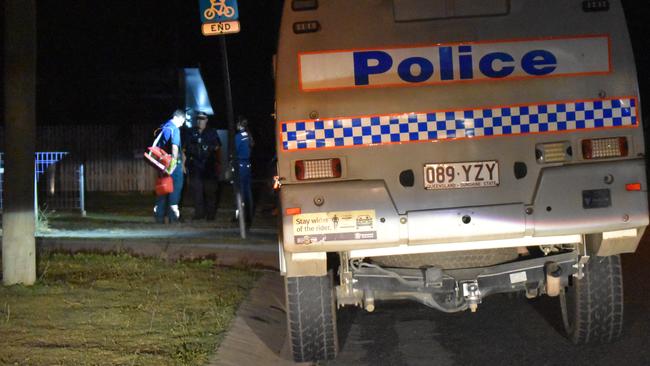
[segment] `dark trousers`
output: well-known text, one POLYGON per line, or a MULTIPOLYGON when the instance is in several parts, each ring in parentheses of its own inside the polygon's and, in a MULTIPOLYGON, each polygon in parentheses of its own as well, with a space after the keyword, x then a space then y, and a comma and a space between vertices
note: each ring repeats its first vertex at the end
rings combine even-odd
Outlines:
POLYGON ((213 220, 216 216, 217 210, 217 200, 219 187, 217 178, 205 178, 199 173, 190 173, 190 185, 194 202, 195 211, 194 218, 202 218, 206 217, 213 220))
POLYGON ((246 214, 249 221, 253 219, 254 213, 254 204, 252 190, 252 184, 251 165, 250 161, 246 160, 239 160, 237 164, 239 180, 238 182, 241 195, 246 208, 246 214))
POLYGON ((154 210, 156 221, 161 223, 164 222, 164 217, 168 215, 170 223, 178 221, 179 217, 171 208, 172 205, 178 207, 181 197, 184 179, 183 176, 182 168, 179 164, 174 171, 171 176, 173 180, 173 192, 167 195, 157 196, 154 210))

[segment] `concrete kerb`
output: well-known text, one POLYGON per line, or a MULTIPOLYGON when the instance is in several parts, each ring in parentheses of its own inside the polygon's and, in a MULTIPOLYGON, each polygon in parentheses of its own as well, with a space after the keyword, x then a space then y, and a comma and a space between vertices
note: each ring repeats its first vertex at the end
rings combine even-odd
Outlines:
POLYGON ((119 239, 111 240, 59 238, 38 238, 37 243, 37 249, 39 253, 61 252, 72 253, 88 252, 97 253, 127 253, 138 256, 162 258, 166 260, 195 259, 207 258, 215 260, 217 265, 230 266, 237 266, 241 265, 271 269, 278 269, 278 261, 277 244, 263 243, 251 244, 201 243, 194 243, 181 240, 154 240, 132 239, 119 239))
POLYGON ((272 365, 281 366, 305 366, 312 365, 312 363, 294 363, 291 359, 290 345, 287 335, 284 281, 278 272, 270 272, 264 274, 250 293, 247 299, 238 309, 237 314, 228 331, 208 366, 272 365))

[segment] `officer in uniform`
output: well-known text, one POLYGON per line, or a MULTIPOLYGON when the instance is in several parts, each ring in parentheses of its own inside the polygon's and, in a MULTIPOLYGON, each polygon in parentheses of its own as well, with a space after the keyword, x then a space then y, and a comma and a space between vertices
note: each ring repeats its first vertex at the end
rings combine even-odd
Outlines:
POLYGON ((220 156, 221 142, 215 129, 207 127, 208 121, 208 116, 202 112, 197 113, 197 125, 191 128, 188 134, 186 153, 186 165, 189 171, 190 181, 190 186, 194 201, 195 213, 192 220, 198 220, 206 218, 214 221, 217 210, 218 179, 220 171, 220 165, 221 161, 220 156))
POLYGON ((251 164, 250 160, 252 147, 254 146, 254 142, 248 130, 248 120, 241 116, 238 118, 237 131, 235 137, 235 143, 236 155, 235 168, 238 169, 238 183, 242 199, 246 209, 247 221, 251 221, 254 214, 253 199, 251 181, 251 164))

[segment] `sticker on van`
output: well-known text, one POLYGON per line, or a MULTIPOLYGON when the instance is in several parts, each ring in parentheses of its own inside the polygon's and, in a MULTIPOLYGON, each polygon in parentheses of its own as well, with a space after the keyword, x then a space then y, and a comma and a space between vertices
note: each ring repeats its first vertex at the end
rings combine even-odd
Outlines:
POLYGON ((601 74, 611 73, 610 50, 610 38, 606 35, 594 35, 547 39, 475 42, 394 47, 336 51, 307 52, 299 54, 300 76, 300 87, 304 91, 369 87, 382 87, 496 80, 601 74))
POLYGON ((377 238, 375 210, 358 210, 356 211, 345 211, 301 214, 293 216, 293 232, 295 244, 301 244, 305 245, 325 242, 351 240, 371 240, 377 238))

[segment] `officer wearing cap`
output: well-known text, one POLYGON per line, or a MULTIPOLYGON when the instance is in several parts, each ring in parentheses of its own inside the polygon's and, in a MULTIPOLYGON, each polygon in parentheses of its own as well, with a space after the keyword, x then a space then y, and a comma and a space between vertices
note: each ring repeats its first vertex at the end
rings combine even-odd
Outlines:
POLYGON ((198 220, 206 218, 209 220, 214 220, 216 215, 217 209, 218 179, 220 171, 220 156, 221 142, 216 130, 208 127, 208 115, 202 112, 199 112, 196 119, 197 123, 189 132, 186 147, 186 165, 189 172, 190 180, 190 187, 194 201, 195 213, 192 220, 198 220))

